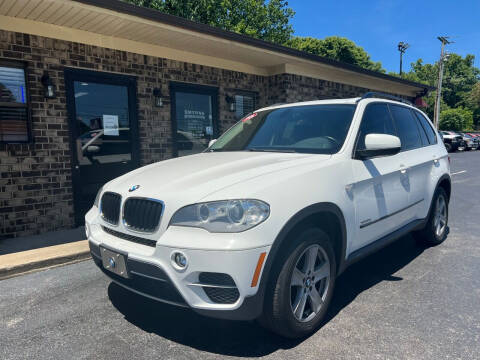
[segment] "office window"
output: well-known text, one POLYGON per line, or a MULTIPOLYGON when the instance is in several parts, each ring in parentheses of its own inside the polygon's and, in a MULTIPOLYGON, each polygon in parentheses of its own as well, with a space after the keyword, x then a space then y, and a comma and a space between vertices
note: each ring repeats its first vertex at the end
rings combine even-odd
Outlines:
POLYGON ((255 94, 251 93, 252 94, 239 94, 235 95, 235 115, 237 119, 240 119, 246 115, 254 111, 255 109, 255 94))
POLYGON ((2 63, 0 60, 0 142, 7 143, 20 143, 29 141, 28 103, 27 98, 25 70, 22 64, 17 65, 8 63, 2 63))

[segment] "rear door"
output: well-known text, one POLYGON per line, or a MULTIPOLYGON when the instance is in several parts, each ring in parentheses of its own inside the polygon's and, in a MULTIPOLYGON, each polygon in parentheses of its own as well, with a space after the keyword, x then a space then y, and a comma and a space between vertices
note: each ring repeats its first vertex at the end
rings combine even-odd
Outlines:
MULTIPOLYGON (((353 185, 353 197, 356 213, 356 235, 352 250, 360 248, 388 234, 408 222, 402 211, 408 204, 408 192, 407 179, 401 168, 401 153, 390 156, 380 157, 364 160, 352 159, 354 177, 356 181, 353 185)), ((366 135, 372 133, 379 133, 397 135, 387 103, 380 102, 368 104, 365 109, 359 130, 356 147, 358 149, 364 149, 366 135)))
POLYGON ((402 170, 405 174, 405 184, 408 194, 408 202, 407 207, 403 211, 408 220, 413 221, 424 208, 427 201, 426 196, 426 192, 435 157, 435 150, 433 146, 429 146, 427 135, 419 122, 412 109, 405 106, 393 104, 389 104, 397 132, 402 144, 402 150, 400 156, 402 170))

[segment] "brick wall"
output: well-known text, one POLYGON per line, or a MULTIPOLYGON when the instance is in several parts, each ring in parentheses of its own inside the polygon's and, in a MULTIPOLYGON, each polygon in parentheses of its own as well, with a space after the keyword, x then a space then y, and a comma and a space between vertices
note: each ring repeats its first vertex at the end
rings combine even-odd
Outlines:
POLYGON ((72 67, 136 76, 141 160, 142 165, 166 159, 172 157, 172 134, 170 113, 169 84, 174 81, 216 86, 219 90, 219 120, 220 132, 235 123, 235 114, 229 111, 224 95, 233 94, 235 89, 257 92, 257 108, 274 103, 337 97, 351 97, 363 94, 366 89, 300 76, 285 74, 266 77, 104 48, 71 42, 0 30, 0 58, 25 61, 28 65, 28 84, 31 103, 33 143, 29 144, 0 144, 0 239, 73 227, 73 199, 71 175, 71 160, 64 80, 64 68, 72 67), (57 99, 45 99, 40 79, 46 70, 57 88, 57 99), (153 97, 152 92, 155 87, 161 88, 165 105, 161 108, 152 107, 153 97))

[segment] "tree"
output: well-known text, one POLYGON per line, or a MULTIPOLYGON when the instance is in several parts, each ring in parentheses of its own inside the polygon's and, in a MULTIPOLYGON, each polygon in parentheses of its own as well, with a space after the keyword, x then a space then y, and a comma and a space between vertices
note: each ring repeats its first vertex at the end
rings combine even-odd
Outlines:
POLYGON ((476 129, 480 124, 480 82, 477 82, 473 87, 467 97, 467 104, 468 108, 472 110, 473 114, 473 121, 476 129))
POLYGON ((309 37, 294 37, 285 43, 285 45, 296 49, 342 62, 362 67, 371 70, 381 72, 385 72, 380 62, 373 62, 367 52, 363 48, 358 46, 352 41, 346 38, 335 36, 331 36, 324 39, 320 39, 309 37))
MULTIPOLYGON (((474 87, 480 80, 480 70, 474 66, 474 55, 468 55, 464 57, 454 53, 451 53, 445 63, 442 86, 441 113, 445 110, 452 108, 465 108, 470 110, 477 115, 473 106, 473 102, 469 100, 474 87)), ((424 64, 423 59, 419 59, 411 65, 411 70, 407 73, 403 73, 401 77, 405 79, 422 83, 436 87, 438 80, 438 62, 431 64, 424 64)), ((425 99, 428 105, 426 112, 433 119, 436 91, 432 91, 425 99)), ((392 75, 399 76, 397 73, 389 73, 392 75)), ((478 115, 480 118, 480 108, 478 115)))
POLYGON ((449 130, 458 131, 471 130, 473 123, 473 115, 471 111, 467 109, 461 108, 457 108, 453 109, 448 109, 440 112, 440 119, 439 126, 441 130, 449 130))
POLYGON ((290 20, 294 15, 294 11, 288 7, 288 2, 285 0, 270 0, 266 2, 263 0, 123 0, 136 5, 155 9, 165 13, 182 17, 194 21, 218 27, 227 30, 232 31, 275 43, 283 44, 291 37, 293 30, 290 20))

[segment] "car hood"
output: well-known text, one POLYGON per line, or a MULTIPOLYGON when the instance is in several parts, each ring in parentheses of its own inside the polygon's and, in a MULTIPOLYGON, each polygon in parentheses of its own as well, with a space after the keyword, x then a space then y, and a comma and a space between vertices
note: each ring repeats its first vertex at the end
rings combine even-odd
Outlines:
POLYGON ((171 200, 181 203, 183 199, 189 203, 197 202, 211 194, 234 185, 257 177, 315 161, 315 162, 328 160, 331 155, 239 151, 237 152, 216 152, 202 153, 158 162, 135 170, 109 182, 104 189, 117 192, 125 196, 136 196, 160 199, 164 201, 171 200), (128 191, 132 185, 139 185, 138 189, 133 192, 128 191))

